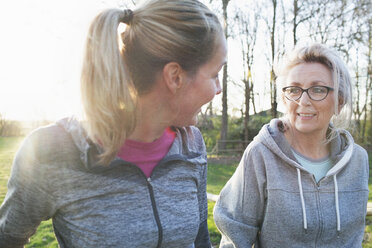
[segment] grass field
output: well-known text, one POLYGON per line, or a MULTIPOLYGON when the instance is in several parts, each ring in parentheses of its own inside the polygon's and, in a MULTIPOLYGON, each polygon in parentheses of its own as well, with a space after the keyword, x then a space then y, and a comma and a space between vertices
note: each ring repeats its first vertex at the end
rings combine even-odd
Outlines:
MULTIPOLYGON (((217 195, 236 169, 236 164, 217 164, 209 163, 208 168, 207 188, 207 192, 217 195)), ((208 203, 208 228, 210 233, 210 237, 213 245, 215 246, 220 243, 221 236, 214 222, 213 217, 213 208, 216 202, 210 201, 208 203)))
MULTIPOLYGON (((23 138, 13 137, 0 137, 0 204, 3 200, 7 190, 6 184, 8 180, 10 173, 12 161, 16 151, 20 144, 23 138)), ((219 164, 209 163, 207 191, 214 194, 218 194, 224 185, 236 169, 237 162, 227 164, 219 164)), ((35 234, 31 237, 30 242, 25 248, 59 247, 54 235, 52 223, 50 220, 41 223, 35 234)), ((211 239, 214 245, 218 244, 221 236, 214 223, 212 215, 213 212, 214 202, 209 202, 209 208, 208 206, 209 214, 208 223, 211 239)), ((372 217, 367 217, 366 225, 365 241, 363 243, 363 248, 372 248, 372 217)), ((372 174, 372 167, 370 173, 370 181, 369 185, 370 193, 370 201, 372 201, 372 182, 371 178, 372 174)), ((372 152, 369 152, 370 166, 372 165, 372 152)))

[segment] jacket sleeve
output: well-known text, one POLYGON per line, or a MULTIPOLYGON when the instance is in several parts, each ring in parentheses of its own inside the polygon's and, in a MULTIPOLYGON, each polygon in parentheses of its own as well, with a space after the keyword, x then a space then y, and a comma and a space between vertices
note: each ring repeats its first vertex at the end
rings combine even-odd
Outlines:
POLYGON ((200 217, 200 221, 199 230, 196 238, 194 243, 196 248, 207 248, 211 247, 210 236, 209 236, 207 220, 208 216, 208 203, 206 190, 207 174, 207 165, 202 165, 201 172, 201 179, 198 186, 198 197, 199 205, 200 217))
POLYGON ((23 247, 28 241, 30 236, 34 234, 41 221, 49 219, 52 215, 53 209, 52 205, 53 200, 48 193, 48 185, 44 183, 47 173, 41 169, 41 165, 38 158, 37 149, 38 140, 28 136, 17 153, 12 166, 10 178, 8 182, 8 190, 4 200, 0 208, 0 247, 5 248, 10 247, 14 248, 19 247, 23 247))
POLYGON ((237 248, 244 247, 251 247, 256 241, 263 217, 265 205, 266 191, 266 179, 264 171, 263 161, 259 159, 258 152, 253 150, 248 147, 243 156, 234 174, 224 187, 221 192, 214 209, 214 219, 216 224, 222 235, 220 247, 233 247, 237 248))

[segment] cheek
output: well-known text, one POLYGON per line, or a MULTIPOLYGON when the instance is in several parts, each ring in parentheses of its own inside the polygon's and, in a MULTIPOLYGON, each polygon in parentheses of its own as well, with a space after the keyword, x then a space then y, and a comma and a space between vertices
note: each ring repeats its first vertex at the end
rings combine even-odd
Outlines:
POLYGON ((200 88, 195 92, 199 99, 200 104, 204 105, 205 104, 211 101, 214 97, 216 93, 216 90, 212 83, 207 83, 202 87, 200 88))
POLYGON ((330 106, 327 108, 328 107, 324 108, 325 109, 321 112, 323 113, 323 117, 326 119, 331 119, 334 114, 335 114, 335 110, 333 106, 330 106))
POLYGON ((206 99, 207 103, 208 102, 212 101, 216 94, 216 93, 214 89, 211 89, 208 93, 208 97, 206 99))
POLYGON ((332 98, 330 99, 326 102, 324 104, 322 109, 324 114, 325 115, 331 117, 335 114, 336 114, 335 103, 333 99, 332 98))
POLYGON ((284 101, 284 106, 286 110, 287 113, 290 114, 294 114, 295 110, 296 110, 297 104, 294 103, 294 102, 287 100, 284 101))

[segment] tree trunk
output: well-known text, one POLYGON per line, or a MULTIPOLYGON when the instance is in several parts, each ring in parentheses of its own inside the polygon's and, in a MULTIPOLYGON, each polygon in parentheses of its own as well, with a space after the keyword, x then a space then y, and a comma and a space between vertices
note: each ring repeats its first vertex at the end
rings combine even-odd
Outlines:
POLYGON ((294 7, 293 12, 294 12, 293 23, 293 38, 294 46, 296 46, 297 40, 297 36, 296 38, 297 34, 296 35, 297 28, 297 24, 298 8, 298 0, 293 0, 293 9, 294 7))
POLYGON ((247 78, 249 79, 244 81, 245 85, 245 105, 244 124, 244 140, 247 146, 249 139, 249 129, 248 125, 249 121, 250 103, 251 90, 249 82, 250 81, 249 78, 247 78))
POLYGON ((276 87, 277 89, 275 82, 276 77, 274 71, 274 65, 275 51, 275 31, 276 25, 275 27, 276 19, 277 2, 276 0, 272 0, 273 8, 273 16, 271 34, 271 56, 271 70, 270 85, 271 105, 271 112, 272 118, 276 118, 277 116, 277 99, 276 94, 277 96, 276 87))
MULTIPOLYGON (((222 118, 220 136, 220 140, 222 141, 220 144, 220 149, 224 149, 225 147, 225 142, 222 142, 226 140, 227 140, 228 126, 228 114, 227 93, 227 64, 226 64, 223 69, 223 82, 222 88, 223 86, 222 93, 222 118)), ((226 41, 227 41, 228 37, 228 26, 227 11, 227 7, 230 0, 222 0, 223 6, 223 7, 224 29, 226 41)))

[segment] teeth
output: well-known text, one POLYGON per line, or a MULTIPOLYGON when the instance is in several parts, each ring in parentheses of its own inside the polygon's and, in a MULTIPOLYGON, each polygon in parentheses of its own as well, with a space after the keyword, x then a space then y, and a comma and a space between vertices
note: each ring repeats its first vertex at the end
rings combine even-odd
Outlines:
POLYGON ((314 115, 312 114, 299 114, 299 116, 308 117, 310 117, 314 115))

